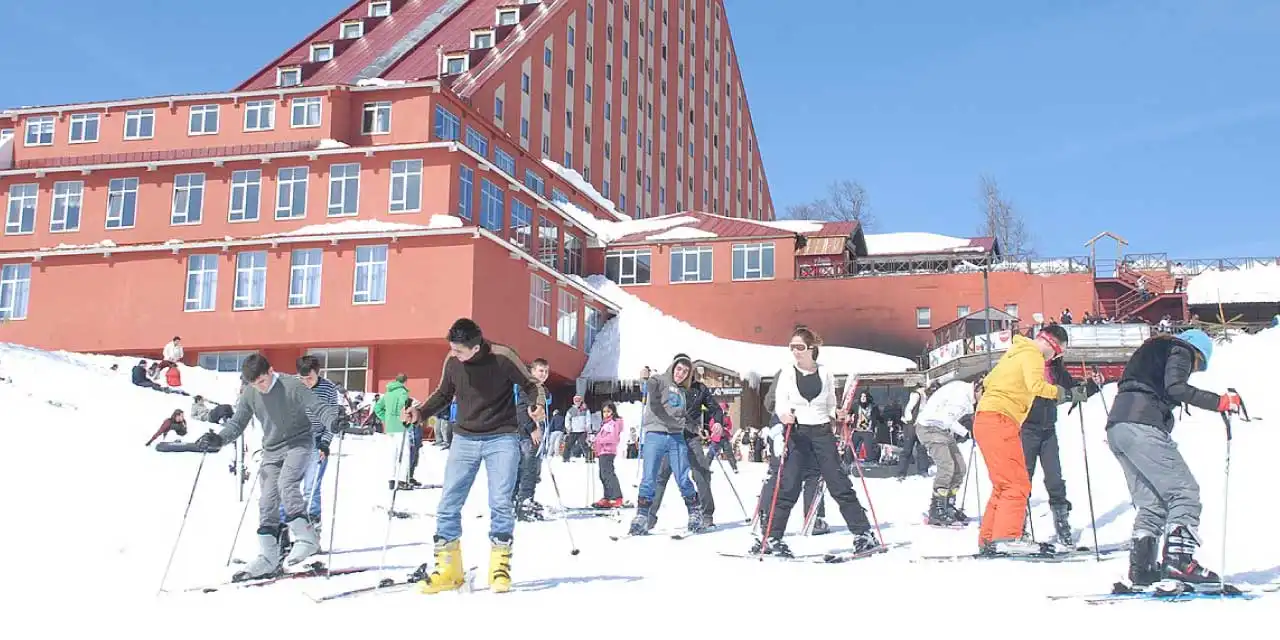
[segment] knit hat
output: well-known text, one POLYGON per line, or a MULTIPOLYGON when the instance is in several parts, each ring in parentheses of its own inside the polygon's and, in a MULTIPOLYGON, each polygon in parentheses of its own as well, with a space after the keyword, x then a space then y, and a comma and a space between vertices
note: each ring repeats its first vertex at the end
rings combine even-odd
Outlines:
POLYGON ((674 356, 672 363, 672 366, 682 363, 692 368, 692 362, 691 357, 684 353, 679 353, 674 356))
POLYGON ((1205 332, 1199 329, 1191 329, 1178 334, 1175 338, 1186 343, 1198 351, 1201 356, 1201 364, 1195 371, 1202 371, 1206 370, 1213 351, 1213 341, 1205 332))

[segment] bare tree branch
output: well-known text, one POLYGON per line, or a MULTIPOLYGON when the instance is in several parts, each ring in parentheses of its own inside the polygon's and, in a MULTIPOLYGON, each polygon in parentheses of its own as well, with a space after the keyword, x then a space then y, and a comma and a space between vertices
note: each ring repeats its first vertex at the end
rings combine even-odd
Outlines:
POLYGON ((859 221, 864 229, 874 226, 875 221, 871 209, 867 192, 856 180, 839 180, 827 186, 827 196, 807 203, 792 205, 785 210, 785 217, 792 219, 800 219, 834 221, 859 221))
POLYGON ((985 174, 979 178, 984 218, 977 232, 984 236, 995 238, 1006 255, 1020 255, 1031 256, 1035 254, 1032 237, 1026 226, 1024 218, 1008 199, 1002 195, 994 178, 985 174))

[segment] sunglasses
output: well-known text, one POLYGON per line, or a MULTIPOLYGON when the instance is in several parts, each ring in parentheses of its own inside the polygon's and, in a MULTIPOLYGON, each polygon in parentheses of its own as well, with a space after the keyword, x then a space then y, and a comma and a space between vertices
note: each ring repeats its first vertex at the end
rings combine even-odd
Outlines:
POLYGON ((793 351, 798 352, 802 352, 811 348, 807 345, 802 343, 793 343, 788 346, 793 351))

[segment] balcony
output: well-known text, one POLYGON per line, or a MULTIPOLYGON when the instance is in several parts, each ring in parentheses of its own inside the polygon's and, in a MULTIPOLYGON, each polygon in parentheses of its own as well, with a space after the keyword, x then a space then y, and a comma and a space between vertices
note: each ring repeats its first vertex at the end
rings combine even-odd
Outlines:
POLYGON ((1047 258, 1024 256, 1002 256, 987 254, 961 256, 883 256, 860 257, 856 259, 834 260, 824 256, 805 256, 796 258, 796 280, 810 280, 905 275, 932 275, 952 273, 977 273, 987 269, 993 272, 1019 272, 1042 275, 1076 273, 1089 273, 1091 269, 1090 258, 1082 256, 1047 258))

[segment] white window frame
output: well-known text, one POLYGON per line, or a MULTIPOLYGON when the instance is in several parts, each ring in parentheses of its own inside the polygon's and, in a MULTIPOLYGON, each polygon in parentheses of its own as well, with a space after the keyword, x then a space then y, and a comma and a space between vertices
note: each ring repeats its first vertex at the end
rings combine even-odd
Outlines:
POLYGON ((384 135, 391 133, 392 101, 364 102, 362 121, 362 135, 384 135))
POLYGON ((290 256, 290 285, 288 303, 288 308, 311 308, 320 306, 322 288, 323 268, 323 249, 318 248, 292 249, 290 256), (312 261, 318 255, 318 260, 312 261))
POLYGON ((332 60, 334 56, 334 45, 331 43, 325 43, 323 44, 312 44, 310 47, 310 54, 309 58, 312 63, 323 63, 332 60), (325 55, 321 55, 322 51, 325 55))
POLYGON ((56 122, 54 116, 34 116, 26 119, 24 126, 24 147, 49 146, 53 144, 56 131, 56 122), (35 139, 33 143, 33 134, 35 139))
POLYGON ((6 213, 5 235, 27 235, 34 234, 36 220, 38 212, 39 192, 39 185, 34 182, 9 185, 6 213), (29 216, 24 214, 29 211, 29 216))
POLYGON ((375 390, 368 387, 371 382, 370 375, 370 368, 369 349, 364 347, 341 347, 337 348, 324 348, 308 349, 306 354, 319 358, 326 378, 350 392, 356 392, 367 393, 375 390), (361 378, 363 382, 359 388, 353 387, 351 372, 362 372, 361 378), (351 366, 352 354, 361 354, 365 366, 351 366), (342 352, 345 362, 340 365, 329 357, 336 352, 342 352))
POLYGON ((171 206, 171 226, 199 225, 203 218, 204 192, 206 182, 205 173, 185 173, 174 176, 171 206), (191 207, 193 193, 198 193, 198 208, 193 219, 191 207), (179 206, 181 202, 183 211, 179 219, 179 206), (183 181, 186 185, 179 185, 183 181), (198 175, 198 180, 194 179, 198 175))
POLYGON ((245 359, 257 352, 251 351, 225 351, 221 352, 203 352, 199 354, 197 366, 210 371, 229 373, 240 373, 245 359))
POLYGON ((268 131, 275 129, 275 100, 254 100, 245 102, 244 113, 244 132, 268 131), (250 118, 251 114, 256 117, 256 122, 251 127, 250 118), (265 114, 266 126, 262 126, 265 114))
POLYGON ((299 167, 282 167, 277 172, 276 202, 274 219, 280 220, 304 219, 307 213, 309 178, 309 167, 301 166, 299 167), (293 207, 297 200, 295 190, 295 186, 301 182, 301 203, 300 211, 297 215, 293 215, 293 207), (298 169, 302 170, 302 179, 297 178, 298 169), (289 176, 284 175, 286 171, 290 172, 289 176), (288 211, 288 215, 281 214, 288 211), (284 204, 287 198, 288 204, 284 204))
POLYGON ((234 290, 233 311, 254 310, 260 310, 265 309, 267 280, 267 250, 259 251, 244 251, 236 254, 236 273, 234 290))
POLYGON ((211 254, 189 254, 187 262, 184 304, 184 311, 193 313, 202 312, 211 312, 216 310, 218 264, 219 253, 211 254))
POLYGON ((279 87, 292 87, 301 86, 303 79, 303 75, 301 67, 295 66, 283 67, 277 68, 277 74, 276 85, 279 87))
POLYGON ((327 213, 328 217, 346 217, 357 216, 359 212, 359 198, 361 165, 357 163, 338 163, 329 166, 328 192, 329 196, 327 213), (353 192, 352 200, 354 204, 354 208, 347 210, 349 192, 353 192), (338 200, 335 204, 335 187, 338 187, 338 200), (353 170, 355 175, 350 175, 353 170))
POLYGON ((507 26, 518 25, 520 21, 520 13, 519 9, 499 8, 497 12, 495 23, 500 26, 507 26))
POLYGON ((714 261, 713 248, 709 246, 695 246, 691 247, 673 247, 670 253, 670 284, 676 284, 710 283, 714 278, 714 261), (702 268, 705 261, 708 266, 706 279, 702 278, 702 268), (676 261, 680 262, 679 269, 677 269, 676 261), (690 266, 691 258, 693 266, 692 272, 690 266))
MULTIPOLYGON (((733 281, 764 281, 773 280, 776 276, 776 248, 774 242, 763 242, 761 243, 753 243, 733 244, 732 249, 731 274, 733 281), (764 258, 766 248, 774 264, 770 264, 769 275, 764 275, 765 262, 764 258), (752 270, 749 265, 749 260, 752 253, 758 254, 759 266, 752 270), (738 276, 736 265, 739 259, 741 255, 743 267, 743 277, 738 276)), ((704 204, 707 196, 704 192, 704 204)))
POLYGON ((216 135, 220 127, 220 105, 216 104, 204 104, 202 105, 191 105, 189 109, 188 136, 216 135), (208 130, 208 126, 209 114, 212 114, 213 122, 214 127, 212 131, 208 130), (197 121, 197 117, 200 125, 199 129, 196 128, 197 121))
POLYGON ((257 169, 250 170, 237 170, 232 172, 230 183, 228 210, 228 221, 233 223, 244 222, 255 222, 259 220, 260 216, 262 190, 261 185, 261 170, 257 169), (249 193, 254 193, 252 211, 249 206, 249 193), (237 200, 241 201, 237 207, 237 200))
POLYGON ((620 286, 646 286, 652 284, 652 251, 647 248, 644 249, 628 249, 611 251, 606 254, 606 274, 608 270, 609 261, 617 260, 618 264, 618 279, 616 283, 620 286), (638 263, 642 257, 648 260, 649 268, 648 281, 640 281, 639 276, 638 263), (626 269, 629 260, 630 270, 626 269))
POLYGON ((1005 311, 1006 313, 1015 317, 1020 317, 1018 311, 1018 303, 1009 303, 1005 305, 1005 311))
POLYGON ((83 199, 84 181, 59 181, 54 184, 50 216, 50 233, 74 232, 79 230, 83 214, 83 199), (68 224, 68 213, 74 209, 74 224, 68 224))
POLYGON ((323 99, 317 95, 292 99, 290 105, 291 128, 308 128, 321 127, 323 120, 323 99), (314 122, 311 121, 314 114, 314 122))
POLYGON ((101 118, 99 113, 83 113, 79 114, 72 114, 69 119, 68 134, 68 144, 79 144, 94 143, 99 141, 101 125, 101 118), (77 128, 81 134, 77 137, 77 128), (88 137, 91 129, 92 137, 88 137))
POLYGON ((446 75, 456 75, 464 73, 468 70, 469 64, 469 57, 466 55, 448 55, 443 58, 441 74, 446 75), (461 69, 457 71, 452 71, 450 66, 454 63, 460 63, 461 69))
POLYGON ((369 3, 369 9, 368 16, 374 18, 391 16, 391 2, 388 0, 374 0, 369 3))
POLYGON ((392 160, 389 184, 389 212, 395 213, 421 212, 422 194, 423 161, 419 159, 392 160))
POLYGON ((23 320, 28 317, 30 297, 31 264, 7 264, 0 267, 0 323, 10 321, 23 320))
POLYGON ((495 33, 493 29, 480 29, 471 31, 470 36, 470 49, 492 48, 496 44, 495 33), (488 37, 488 46, 479 46, 478 40, 485 37, 488 37))
POLYGON ((575 349, 579 346, 578 340, 580 331, 578 310, 579 299, 568 290, 561 288, 558 292, 557 317, 557 340, 575 349))
POLYGON ((530 287, 528 324, 529 328, 545 335, 551 335, 550 319, 551 313, 551 282, 535 274, 530 274, 530 287))
POLYGON ((915 312, 915 325, 917 329, 927 329, 931 328, 931 307, 916 307, 915 312))
POLYGON ((363 20, 347 20, 340 23, 339 39, 358 39, 364 36, 364 27, 363 20), (355 29, 354 35, 349 35, 348 30, 350 27, 355 29))
POLYGON ((962 318, 970 314, 971 310, 970 305, 957 305, 957 319, 962 318))
POLYGON ((388 245, 361 245, 356 248, 352 305, 366 305, 385 304, 387 300, 388 272, 388 260, 389 254, 388 245), (381 291, 373 291, 381 273, 381 291))
POLYGON ((155 113, 154 109, 140 109, 136 110, 127 111, 125 115, 124 136, 123 140, 145 140, 154 138, 155 130, 155 113), (150 129, 149 133, 143 136, 142 131, 144 124, 148 125, 150 129), (131 126, 135 129, 135 133, 131 135, 129 132, 131 126))
POLYGON ((105 229, 130 229, 135 227, 137 221, 138 205, 138 190, 140 181, 137 177, 113 178, 108 182, 108 193, 105 229), (127 212, 128 197, 132 193, 132 210, 127 212), (119 202, 118 210, 113 211, 113 204, 119 202), (127 215, 129 224, 124 224, 127 215))

